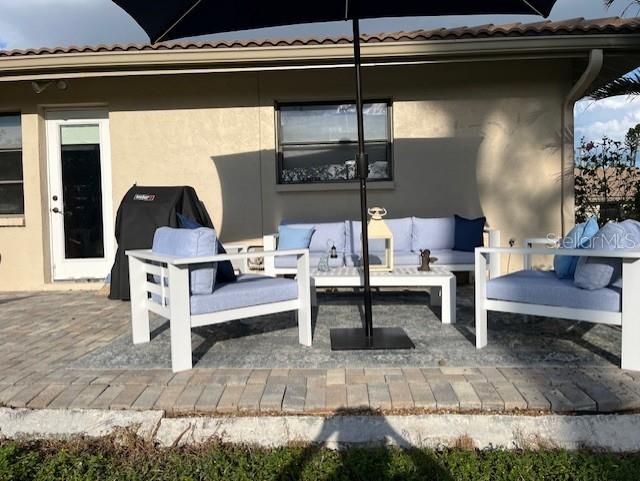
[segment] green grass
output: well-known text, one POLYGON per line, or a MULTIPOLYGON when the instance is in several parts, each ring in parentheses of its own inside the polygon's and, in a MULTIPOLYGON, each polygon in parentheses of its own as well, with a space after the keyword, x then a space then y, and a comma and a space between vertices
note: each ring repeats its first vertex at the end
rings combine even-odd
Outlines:
POLYGON ((402 450, 394 448, 352 449, 338 452, 322 449, 292 447, 269 450, 212 443, 195 448, 174 448, 160 449, 138 441, 109 438, 97 441, 39 442, 0 441, 0 481, 51 481, 55 480, 74 481, 142 480, 149 481, 172 480, 188 481, 195 480, 253 481, 274 480, 397 480, 488 481, 511 480, 516 481, 611 480, 620 481, 640 479, 640 454, 620 455, 586 452, 570 452, 558 450, 524 451, 479 451, 455 449, 442 451, 424 450, 402 450))

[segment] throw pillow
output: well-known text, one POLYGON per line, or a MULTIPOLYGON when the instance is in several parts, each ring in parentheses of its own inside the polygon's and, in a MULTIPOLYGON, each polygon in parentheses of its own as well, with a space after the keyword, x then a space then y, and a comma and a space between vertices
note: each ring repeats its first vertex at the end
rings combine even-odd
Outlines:
POLYGON ((178 223, 179 227, 181 228, 192 229, 196 229, 204 226, 201 225, 201 224, 194 220, 180 213, 177 213, 178 223))
MULTIPOLYGON (((621 259, 585 256, 582 256, 578 261, 574 276, 574 281, 575 285, 583 289, 592 290, 604 288, 618 280, 621 275, 622 267, 621 259)), ((625 248, 626 231, 621 225, 613 222, 609 222, 599 230, 597 234, 593 236, 589 242, 588 249, 599 250, 614 250, 620 248, 625 248)))
POLYGON ((468 252, 473 252, 475 248, 483 246, 483 238, 484 228, 486 221, 486 217, 481 217, 474 219, 469 219, 456 215, 455 214, 454 243, 453 250, 468 252))
MULTIPOLYGON (((180 257, 200 257, 217 255, 217 238, 215 230, 203 227, 196 229, 179 229, 167 227, 161 227, 155 230, 152 248, 152 252, 180 257)), ((194 295, 211 294, 215 286, 217 263, 206 263, 189 266, 190 278, 190 293, 194 295)), ((154 276, 155 282, 159 282, 159 276, 154 276)))
MULTIPOLYGON (((581 249, 587 247, 591 239, 598 231, 598 224, 594 216, 584 223, 578 224, 560 241, 559 248, 576 249, 581 249)), ((553 260, 555 275, 560 279, 573 279, 579 258, 578 256, 555 255, 553 260)))
POLYGON ((296 228, 280 225, 278 229, 279 234, 277 250, 308 249, 311 241, 311 238, 314 232, 314 228, 296 228))
MULTIPOLYGON (((218 265, 216 273, 216 283, 227 283, 236 281, 237 277, 231 261, 227 260, 228 261, 222 261, 217 263, 218 265)), ((177 213, 178 220, 180 228, 195 229, 202 227, 198 222, 180 213, 177 213)), ((218 238, 217 243, 217 254, 225 254, 227 253, 218 238)))

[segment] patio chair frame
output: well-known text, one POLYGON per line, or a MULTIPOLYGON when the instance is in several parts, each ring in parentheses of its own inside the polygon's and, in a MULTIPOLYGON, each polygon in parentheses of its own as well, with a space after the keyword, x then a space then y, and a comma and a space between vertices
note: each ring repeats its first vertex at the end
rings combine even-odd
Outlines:
POLYGON ((610 250, 543 248, 476 248, 475 253, 476 274, 475 279, 475 312, 476 346, 479 350, 487 345, 487 312, 492 311, 575 320, 609 325, 622 326, 621 357, 621 369, 640 371, 640 298, 640 251, 624 249, 610 250), (564 255, 586 257, 600 257, 621 259, 623 264, 622 273, 622 308, 620 312, 564 307, 490 299, 486 297, 486 289, 488 258, 489 254, 507 254, 522 255, 529 258, 533 255, 564 255))
POLYGON ((130 250, 125 253, 129 256, 131 299, 132 335, 134 344, 150 342, 149 311, 170 320, 171 350, 172 368, 174 372, 192 369, 191 328, 198 327, 258 316, 289 311, 297 311, 299 342, 308 347, 312 343, 310 278, 309 269, 309 252, 305 249, 285 251, 261 251, 198 257, 180 257, 155 253, 150 250, 130 250), (253 258, 275 256, 280 255, 296 256, 297 260, 296 276, 298 291, 297 299, 262 304, 225 310, 204 314, 192 315, 190 309, 189 265, 225 261, 243 261, 253 258), (161 281, 157 283, 149 281, 149 276, 158 276, 161 281), (157 301, 152 294, 157 295, 157 301))

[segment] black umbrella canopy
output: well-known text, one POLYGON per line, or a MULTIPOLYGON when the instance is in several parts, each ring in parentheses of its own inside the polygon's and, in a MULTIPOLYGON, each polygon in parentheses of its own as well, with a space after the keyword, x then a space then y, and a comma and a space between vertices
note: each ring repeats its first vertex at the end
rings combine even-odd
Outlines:
POLYGON ((367 227, 367 191, 368 163, 365 151, 360 52, 359 20, 368 18, 426 16, 493 14, 528 14, 548 16, 556 0, 324 0, 320 1, 282 0, 271 2, 262 0, 157 0, 113 0, 136 20, 147 33, 153 42, 224 32, 306 23, 350 20, 353 27, 354 60, 356 85, 355 98, 358 139, 358 150, 356 156, 360 189, 360 215, 362 224, 362 255, 364 314, 364 329, 343 328, 330 330, 332 350, 361 349, 405 349, 415 347, 402 328, 373 328, 367 227))
POLYGON ((460 15, 501 14, 529 14, 547 17, 556 0, 358 0, 327 0, 317 1, 283 0, 273 1, 261 0, 159 0, 113 0, 122 8, 143 28, 153 42, 224 32, 306 23, 390 17, 460 15))

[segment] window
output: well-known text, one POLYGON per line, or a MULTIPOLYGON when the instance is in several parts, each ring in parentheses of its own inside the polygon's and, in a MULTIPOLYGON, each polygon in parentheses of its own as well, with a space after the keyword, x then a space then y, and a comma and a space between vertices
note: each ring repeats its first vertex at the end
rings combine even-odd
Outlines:
POLYGON ((0 113, 0 215, 13 214, 24 214, 23 185, 21 121, 19 113, 0 113))
MULTIPOLYGON (((357 128, 355 103, 328 103, 315 103, 279 104, 276 107, 277 117, 278 179, 279 184, 294 184, 340 182, 354 182, 357 178, 356 162, 357 144, 357 128)), ((387 101, 364 103, 365 150, 368 154, 369 167, 368 180, 373 181, 392 181, 391 112, 391 103, 387 101)))

